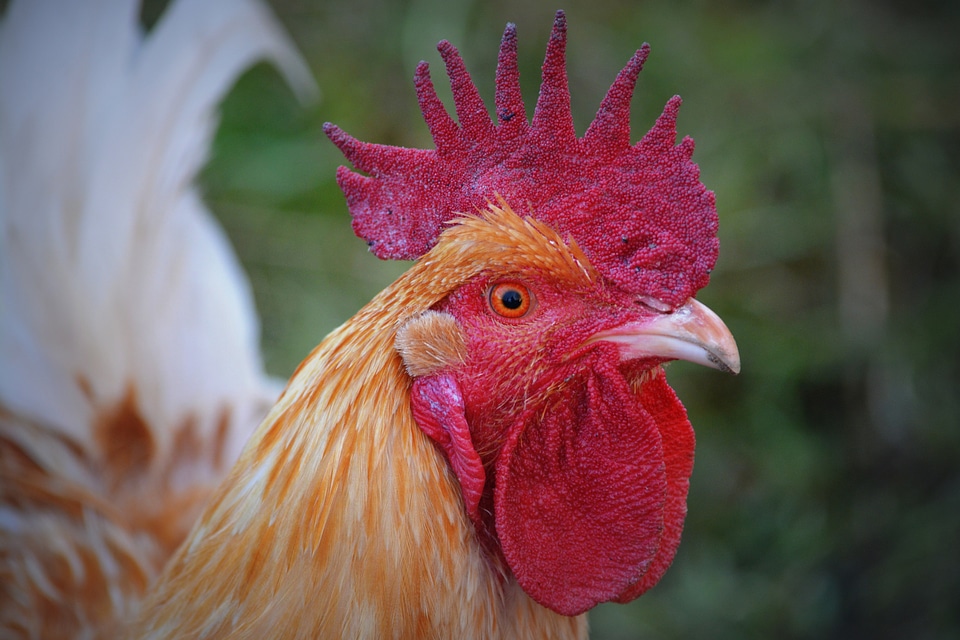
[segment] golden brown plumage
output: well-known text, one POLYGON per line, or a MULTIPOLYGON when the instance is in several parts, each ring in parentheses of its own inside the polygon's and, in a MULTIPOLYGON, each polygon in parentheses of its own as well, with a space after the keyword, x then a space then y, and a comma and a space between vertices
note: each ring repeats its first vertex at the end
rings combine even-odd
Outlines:
MULTIPOLYGON (((395 345, 398 330, 477 273, 537 269, 562 281, 590 279, 591 268, 580 252, 566 247, 555 233, 534 221, 523 220, 507 208, 492 207, 486 215, 466 218, 448 230, 432 251, 321 344, 300 367, 185 544, 164 573, 133 636, 175 638, 210 632, 215 637, 257 638, 266 637, 501 638, 584 637, 586 618, 561 616, 533 602, 483 549, 462 506, 457 483, 442 455, 414 423, 410 408, 410 379, 395 345)), ((450 339, 441 332, 418 337, 423 352, 450 339)))

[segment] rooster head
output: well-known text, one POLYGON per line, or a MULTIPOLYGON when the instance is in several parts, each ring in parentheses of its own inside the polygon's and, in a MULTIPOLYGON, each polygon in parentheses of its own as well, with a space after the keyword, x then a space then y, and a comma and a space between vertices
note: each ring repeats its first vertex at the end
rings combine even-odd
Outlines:
POLYGON ((565 70, 566 18, 558 11, 547 51, 535 114, 528 122, 519 86, 515 27, 508 24, 502 41, 496 80, 496 124, 492 121, 455 47, 444 41, 438 46, 450 76, 459 124, 452 119, 436 96, 425 62, 418 66, 415 79, 420 105, 437 148, 431 151, 362 143, 331 124, 326 133, 363 175, 341 166, 338 174, 357 232, 380 258, 417 259, 434 271, 431 308, 404 320, 397 333, 397 347, 411 378, 411 409, 418 425, 444 452, 461 486, 465 509, 486 549, 535 601, 563 615, 577 615, 604 601, 629 602, 653 586, 669 567, 679 544, 694 453, 694 435, 684 409, 666 381, 662 363, 680 358, 736 373, 740 367, 736 343, 721 320, 693 297, 707 283, 718 254, 715 196, 701 184, 690 138, 675 144, 679 98, 672 98, 652 129, 637 144, 630 144, 629 113, 634 84, 650 50, 645 44, 618 75, 584 137, 575 136, 565 70))

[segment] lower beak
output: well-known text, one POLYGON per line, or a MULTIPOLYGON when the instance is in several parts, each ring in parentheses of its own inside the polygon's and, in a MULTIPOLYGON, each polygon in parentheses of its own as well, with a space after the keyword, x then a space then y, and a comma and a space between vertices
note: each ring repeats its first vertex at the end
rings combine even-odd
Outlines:
POLYGON ((600 340, 617 343, 623 360, 655 357, 659 358, 684 360, 736 374, 740 372, 740 358, 736 343, 731 333, 722 320, 710 309, 691 297, 685 304, 670 313, 657 316, 652 319, 633 322, 595 334, 588 342, 600 340))

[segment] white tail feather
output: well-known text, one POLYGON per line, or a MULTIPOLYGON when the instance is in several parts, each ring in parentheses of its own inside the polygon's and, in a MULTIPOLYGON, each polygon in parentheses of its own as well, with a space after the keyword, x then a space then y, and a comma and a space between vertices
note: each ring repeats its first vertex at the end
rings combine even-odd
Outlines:
POLYGON ((309 73, 263 6, 248 0, 176 0, 145 38, 138 23, 138 3, 132 0, 63 1, 32 0, 12 3, 0 29, 0 359, 0 401, 16 413, 56 430, 82 446, 90 446, 89 428, 96 406, 119 401, 133 383, 144 419, 154 429, 160 451, 166 450, 167 428, 190 414, 206 425, 224 403, 240 407, 265 393, 258 347, 258 326, 247 281, 223 234, 201 204, 191 184, 206 155, 216 121, 214 109, 239 73, 260 57, 274 60, 301 94, 312 90, 309 73))
POLYGON ((280 389, 264 375, 258 344, 259 328, 249 284, 222 230, 202 203, 192 182, 206 159, 216 122, 216 106, 240 73, 259 58, 274 61, 301 97, 315 92, 310 73, 268 11, 256 0, 173 0, 153 29, 145 35, 139 23, 139 0, 13 0, 0 21, 0 463, 0 634, 30 628, 43 637, 68 628, 73 638, 110 628, 103 611, 122 616, 150 576, 186 531, 206 491, 223 474, 280 389), (78 567, 101 576, 103 590, 78 577, 78 567), (64 619, 47 619, 54 601, 64 619))

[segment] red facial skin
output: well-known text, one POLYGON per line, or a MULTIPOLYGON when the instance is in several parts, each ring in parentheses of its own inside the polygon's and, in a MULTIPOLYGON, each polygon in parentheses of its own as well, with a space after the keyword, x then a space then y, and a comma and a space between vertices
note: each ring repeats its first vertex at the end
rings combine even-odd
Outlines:
POLYGON ((460 367, 415 382, 414 410, 422 427, 425 419, 435 426, 423 428, 445 450, 462 485, 467 508, 488 551, 501 556, 526 592, 543 605, 566 615, 576 615, 606 600, 630 601, 654 584, 672 561, 682 527, 694 440, 685 412, 666 382, 658 360, 621 362, 617 345, 601 341, 584 344, 597 332, 659 315, 634 297, 602 284, 580 291, 559 287, 532 274, 478 277, 455 291, 435 308, 456 318, 467 341, 467 359, 460 367), (520 318, 503 317, 490 302, 491 287, 503 282, 517 284, 531 296, 530 309, 520 318), (473 472, 482 464, 486 475, 473 472))

